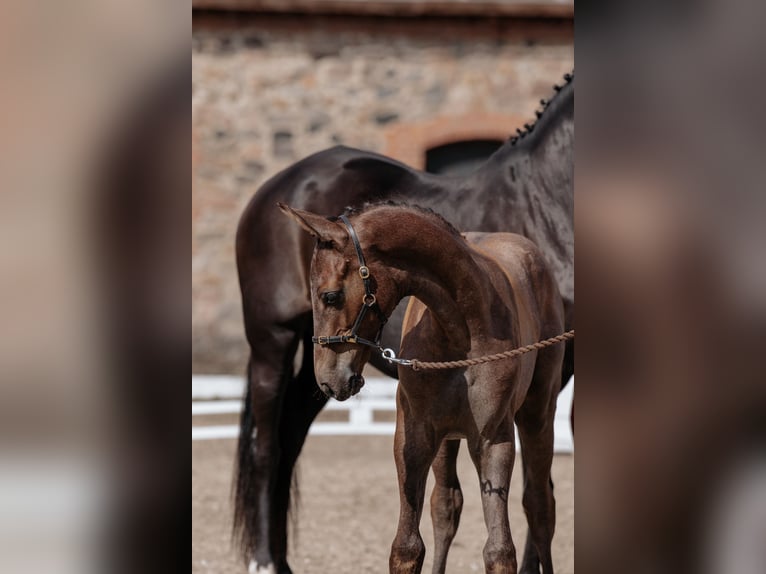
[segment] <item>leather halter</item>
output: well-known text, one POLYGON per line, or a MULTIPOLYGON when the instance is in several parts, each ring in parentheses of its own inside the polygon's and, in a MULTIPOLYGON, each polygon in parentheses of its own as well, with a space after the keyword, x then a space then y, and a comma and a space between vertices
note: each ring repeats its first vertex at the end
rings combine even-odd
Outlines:
POLYGON ((365 293, 362 301, 362 305, 355 322, 349 334, 334 336, 312 336, 312 343, 323 346, 343 343, 358 344, 380 349, 379 341, 384 327, 388 319, 379 306, 371 286, 371 277, 369 268, 366 266, 364 257, 358 237, 352 225, 344 214, 339 217, 346 227, 355 249, 359 265, 358 272, 363 282, 365 293), (358 331, 368 310, 372 310, 377 314, 380 321, 380 326, 373 341, 360 337, 358 331))

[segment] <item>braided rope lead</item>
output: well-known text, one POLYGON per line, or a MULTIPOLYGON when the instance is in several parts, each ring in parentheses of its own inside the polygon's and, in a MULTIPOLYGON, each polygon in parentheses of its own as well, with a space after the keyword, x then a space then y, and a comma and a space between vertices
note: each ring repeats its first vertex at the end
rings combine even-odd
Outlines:
POLYGON ((468 359, 444 362, 425 362, 413 359, 404 365, 409 366, 415 371, 438 370, 469 367, 484 363, 513 358, 533 351, 542 349, 574 338, 574 329, 560 335, 515 349, 508 351, 491 355, 468 359))

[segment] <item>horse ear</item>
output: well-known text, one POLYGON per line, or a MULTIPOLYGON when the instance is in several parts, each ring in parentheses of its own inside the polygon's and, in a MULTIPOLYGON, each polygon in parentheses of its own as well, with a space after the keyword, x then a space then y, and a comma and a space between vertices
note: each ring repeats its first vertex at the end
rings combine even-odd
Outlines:
POLYGON ((277 205, 282 212, 294 220, 305 230, 320 241, 325 242, 331 242, 340 247, 348 236, 345 229, 340 225, 322 216, 306 211, 292 208, 282 203, 277 203, 277 205))

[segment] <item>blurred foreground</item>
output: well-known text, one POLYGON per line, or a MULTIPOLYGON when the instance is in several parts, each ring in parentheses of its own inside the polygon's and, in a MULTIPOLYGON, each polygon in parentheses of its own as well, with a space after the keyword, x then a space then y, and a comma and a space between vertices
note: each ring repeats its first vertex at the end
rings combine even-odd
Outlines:
POLYGON ((66 2, 4 3, 0 8, 0 69, 3 79, 0 101, 0 339, 0 572, 166 572, 182 570, 181 562, 168 556, 168 534, 176 528, 182 505, 176 504, 177 486, 186 476, 186 457, 170 456, 186 447, 172 440, 175 404, 180 419, 181 402, 172 400, 174 390, 186 392, 188 381, 190 287, 188 265, 190 67, 188 57, 190 14, 184 3, 135 2, 70 3, 66 2), (183 465, 181 477, 172 470, 172 460, 183 465))
POLYGON ((766 208, 766 177, 763 140, 766 117, 762 103, 764 68, 763 3, 737 1, 697 3, 612 3, 609 17, 578 13, 578 79, 581 83, 577 109, 576 208, 578 327, 576 418, 577 482, 576 564, 582 572, 661 573, 709 572, 750 573, 766 571, 765 457, 766 395, 763 347, 766 324, 766 208))

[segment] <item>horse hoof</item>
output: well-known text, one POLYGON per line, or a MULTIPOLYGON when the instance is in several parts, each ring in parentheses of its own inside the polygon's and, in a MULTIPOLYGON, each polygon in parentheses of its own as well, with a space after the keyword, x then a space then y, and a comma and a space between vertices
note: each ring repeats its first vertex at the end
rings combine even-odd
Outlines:
POLYGON ((254 561, 250 561, 248 568, 248 574, 277 574, 277 571, 272 562, 265 565, 260 565, 254 561))

